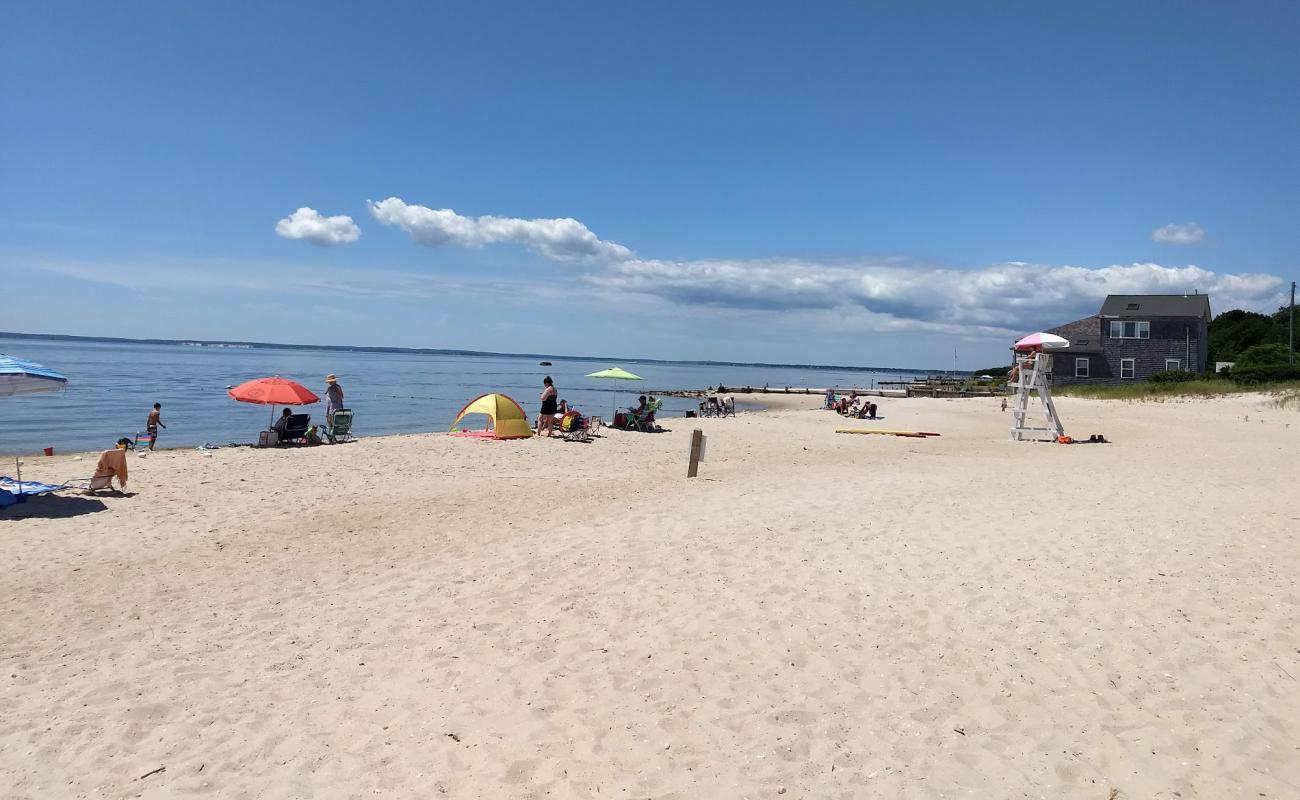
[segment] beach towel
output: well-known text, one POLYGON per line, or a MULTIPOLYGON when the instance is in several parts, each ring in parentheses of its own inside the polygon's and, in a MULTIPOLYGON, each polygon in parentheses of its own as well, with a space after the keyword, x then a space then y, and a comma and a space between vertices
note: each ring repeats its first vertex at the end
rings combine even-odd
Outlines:
POLYGON ((92 490, 111 488, 112 480, 115 476, 121 489, 125 490, 128 478, 128 470, 125 449, 103 450, 88 488, 92 490))
POLYGON ((63 485, 54 485, 24 480, 21 484, 21 492, 18 481, 8 476, 0 476, 0 488, 14 495, 37 495, 60 490, 67 487, 63 485))

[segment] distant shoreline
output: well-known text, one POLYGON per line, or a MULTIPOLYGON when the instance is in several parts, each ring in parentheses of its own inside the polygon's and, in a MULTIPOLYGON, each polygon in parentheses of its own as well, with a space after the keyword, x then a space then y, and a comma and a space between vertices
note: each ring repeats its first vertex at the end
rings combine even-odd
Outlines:
POLYGON ((116 343, 210 347, 220 349, 268 349, 314 351, 331 351, 394 354, 447 355, 577 361, 599 363, 681 364, 703 366, 833 370, 859 372, 879 372, 915 375, 929 373, 966 375, 974 372, 894 367, 866 367, 839 365, 660 359, 532 353, 511 353, 454 349, 294 344, 242 341, 189 339, 145 339, 0 331, 0 338, 101 343, 116 343))

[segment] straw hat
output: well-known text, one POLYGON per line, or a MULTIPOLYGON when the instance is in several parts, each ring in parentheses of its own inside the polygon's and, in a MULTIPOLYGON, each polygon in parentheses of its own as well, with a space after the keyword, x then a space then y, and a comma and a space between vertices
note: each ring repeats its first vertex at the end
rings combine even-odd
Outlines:
POLYGON ((325 379, 327 383, 337 383, 337 378, 335 374, 328 374, 325 379))

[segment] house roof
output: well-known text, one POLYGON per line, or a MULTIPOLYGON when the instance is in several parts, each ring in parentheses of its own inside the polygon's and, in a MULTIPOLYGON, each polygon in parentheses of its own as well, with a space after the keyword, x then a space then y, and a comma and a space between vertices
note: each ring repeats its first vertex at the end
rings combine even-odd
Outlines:
POLYGON ((1100 311, 1100 317, 1121 318, 1174 317, 1202 317, 1208 322, 1211 317, 1209 296, 1200 294, 1186 295, 1108 295, 1100 311))
POLYGON ((1099 316, 1092 316, 1051 329, 1047 331, 1067 339, 1070 343, 1069 347, 1056 350, 1051 352, 1063 354, 1098 354, 1102 352, 1101 323, 1099 316))

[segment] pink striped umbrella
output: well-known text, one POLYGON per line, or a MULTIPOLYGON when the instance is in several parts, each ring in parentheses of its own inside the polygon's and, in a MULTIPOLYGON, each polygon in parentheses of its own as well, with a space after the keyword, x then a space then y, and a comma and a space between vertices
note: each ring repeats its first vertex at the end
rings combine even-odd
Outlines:
POLYGON ((1014 346, 1015 351, 1048 350, 1065 348, 1069 346, 1069 340, 1053 334, 1041 332, 1037 332, 1029 335, 1016 342, 1014 346))

